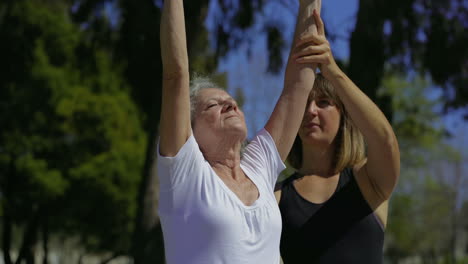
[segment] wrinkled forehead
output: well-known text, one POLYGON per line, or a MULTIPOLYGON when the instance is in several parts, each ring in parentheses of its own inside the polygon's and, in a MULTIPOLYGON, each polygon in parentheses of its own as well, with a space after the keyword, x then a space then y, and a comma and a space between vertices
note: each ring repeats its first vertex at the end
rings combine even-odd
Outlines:
POLYGON ((197 96, 197 101, 201 102, 205 102, 211 100, 219 100, 219 99, 223 100, 228 99, 232 99, 232 97, 225 91, 221 89, 217 88, 207 88, 200 90, 197 96))

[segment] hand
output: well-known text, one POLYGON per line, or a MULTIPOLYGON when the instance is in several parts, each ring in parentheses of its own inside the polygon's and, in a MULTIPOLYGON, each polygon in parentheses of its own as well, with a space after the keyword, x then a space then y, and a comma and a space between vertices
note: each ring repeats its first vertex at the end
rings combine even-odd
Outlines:
POLYGON ((313 15, 315 22, 317 26, 317 33, 309 33, 305 34, 301 37, 297 43, 295 48, 297 51, 292 55, 292 59, 301 64, 318 64, 321 71, 325 78, 330 79, 332 75, 340 70, 333 57, 329 43, 325 36, 324 24, 320 16, 316 10, 314 10, 313 15))

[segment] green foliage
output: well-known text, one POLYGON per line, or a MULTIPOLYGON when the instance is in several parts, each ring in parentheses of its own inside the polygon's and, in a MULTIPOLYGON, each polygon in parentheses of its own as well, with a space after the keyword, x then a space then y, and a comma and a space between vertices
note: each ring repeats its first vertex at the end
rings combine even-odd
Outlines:
POLYGON ((68 186, 68 182, 64 178, 59 170, 55 169, 49 169, 48 166, 47 161, 35 158, 30 154, 26 154, 26 155, 19 157, 16 161, 14 165, 16 169, 16 173, 24 177, 25 183, 30 189, 31 191, 27 193, 31 200, 40 201, 48 201, 58 197, 62 197, 68 186))
POLYGON ((439 97, 432 99, 427 96, 430 81, 418 78, 408 81, 399 76, 387 76, 378 92, 378 96, 388 96, 391 100, 393 115, 392 125, 399 141, 401 156, 403 167, 419 167, 425 165, 429 161, 441 155, 455 155, 453 150, 446 144, 442 143, 445 134, 445 130, 441 124, 441 114, 435 109, 443 104, 443 99, 439 97))
POLYGON ((388 76, 383 80, 383 85, 379 91, 379 96, 388 96, 392 98, 393 126, 399 142, 402 163, 400 179, 397 189, 390 202, 389 221, 387 229, 387 248, 386 255, 391 259, 397 260, 409 256, 442 256, 450 253, 450 242, 453 233, 452 226, 454 199, 454 193, 457 187, 450 184, 444 176, 444 172, 437 167, 440 161, 454 162, 461 159, 459 152, 445 142, 445 131, 441 123, 440 115, 437 111, 444 104, 441 97, 432 99, 427 96, 430 82, 417 78, 411 81, 404 80, 397 76, 388 76))
MULTIPOLYGON (((412 182, 412 190, 408 192, 398 192, 391 198, 389 217, 389 223, 387 229, 387 248, 386 255, 392 258, 399 258, 418 255, 424 255, 434 251, 440 255, 444 253, 450 237, 450 216, 451 201, 446 198, 446 193, 451 190, 451 187, 442 183, 435 181, 432 174, 428 171, 420 172, 418 180, 412 182)), ((412 173, 417 173, 414 169, 412 173)), ((410 173, 404 173, 405 176, 410 173)))
POLYGON ((63 118, 62 129, 68 140, 68 148, 72 151, 74 166, 68 169, 69 179, 73 186, 69 192, 67 198, 72 209, 69 213, 75 219, 70 227, 81 233, 91 245, 98 246, 96 241, 102 242, 99 246, 105 248, 117 242, 125 244, 117 246, 119 250, 128 250, 136 207, 136 194, 143 163, 145 142, 140 121, 136 119, 137 111, 126 93, 117 91, 110 93, 96 94, 83 87, 78 87, 76 91, 59 103, 57 108, 58 112, 63 118), (87 222, 84 231, 79 229, 87 222), (90 239, 95 235, 100 239, 90 239))
POLYGON ((395 257, 407 256, 415 253, 414 244, 418 239, 413 233, 413 219, 411 218, 414 213, 410 211, 415 210, 414 199, 411 195, 405 194, 397 194, 392 197, 391 203, 390 218, 389 216, 390 221, 386 231, 387 233, 387 244, 390 244, 390 248, 386 250, 387 255, 396 255, 395 257))
MULTIPOLYGON (((2 128, 0 135, 0 190, 3 202, 3 212, 13 217, 15 226, 29 225, 32 216, 40 215, 40 226, 47 224, 52 232, 59 232, 69 237, 78 235, 82 238, 85 246, 92 250, 128 251, 135 218, 137 190, 144 161, 146 138, 142 128, 141 115, 129 95, 129 88, 121 76, 121 68, 112 63, 107 52, 93 47, 87 40, 86 35, 70 22, 64 5, 38 1, 16 1, 8 6, 8 11, 0 22, 0 35, 3 40, 0 47, 1 69, 5 74, 0 75, 0 121, 2 128)), ((0 8, 6 8, 6 4, 1 4, 0 8)))
MULTIPOLYGON (((391 1, 381 0, 368 1, 360 0, 356 19, 356 25, 350 40, 350 62, 348 70, 349 75, 372 99, 376 98, 376 91, 381 84, 387 70, 404 74, 412 70, 421 76, 430 75, 433 82, 440 86, 446 96, 443 102, 445 110, 452 108, 466 107, 468 103, 466 67, 468 59, 468 53, 465 44, 468 40, 466 18, 468 7, 467 1, 432 1, 410 0, 391 1)), ((386 99, 381 99, 376 102, 384 111, 387 116, 391 116, 391 110, 386 104, 386 99)))

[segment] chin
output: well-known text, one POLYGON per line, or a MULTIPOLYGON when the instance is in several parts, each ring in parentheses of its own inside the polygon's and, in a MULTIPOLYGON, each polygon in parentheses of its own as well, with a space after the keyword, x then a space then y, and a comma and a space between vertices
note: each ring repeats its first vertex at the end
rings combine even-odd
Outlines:
POLYGON ((240 138, 243 142, 247 137, 247 128, 244 126, 239 126, 241 125, 233 127, 232 127, 227 130, 227 133, 231 135, 240 138))
POLYGON ((318 144, 322 143, 327 140, 322 138, 318 135, 311 133, 308 134, 304 136, 301 136, 301 140, 303 143, 310 144, 318 144))
POLYGON ((309 131, 304 133, 301 133, 300 136, 301 140, 305 141, 312 140, 318 140, 320 136, 317 132, 309 131))
POLYGON ((242 137, 243 140, 245 140, 247 136, 247 129, 243 128, 244 129, 240 129, 233 131, 233 132, 240 137, 242 137))

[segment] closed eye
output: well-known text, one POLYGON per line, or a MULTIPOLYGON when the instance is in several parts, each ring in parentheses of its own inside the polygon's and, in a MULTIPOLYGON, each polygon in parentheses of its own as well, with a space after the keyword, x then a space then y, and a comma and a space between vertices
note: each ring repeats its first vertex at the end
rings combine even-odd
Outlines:
POLYGON ((209 104, 207 107, 207 109, 211 108, 217 105, 218 104, 209 104))

